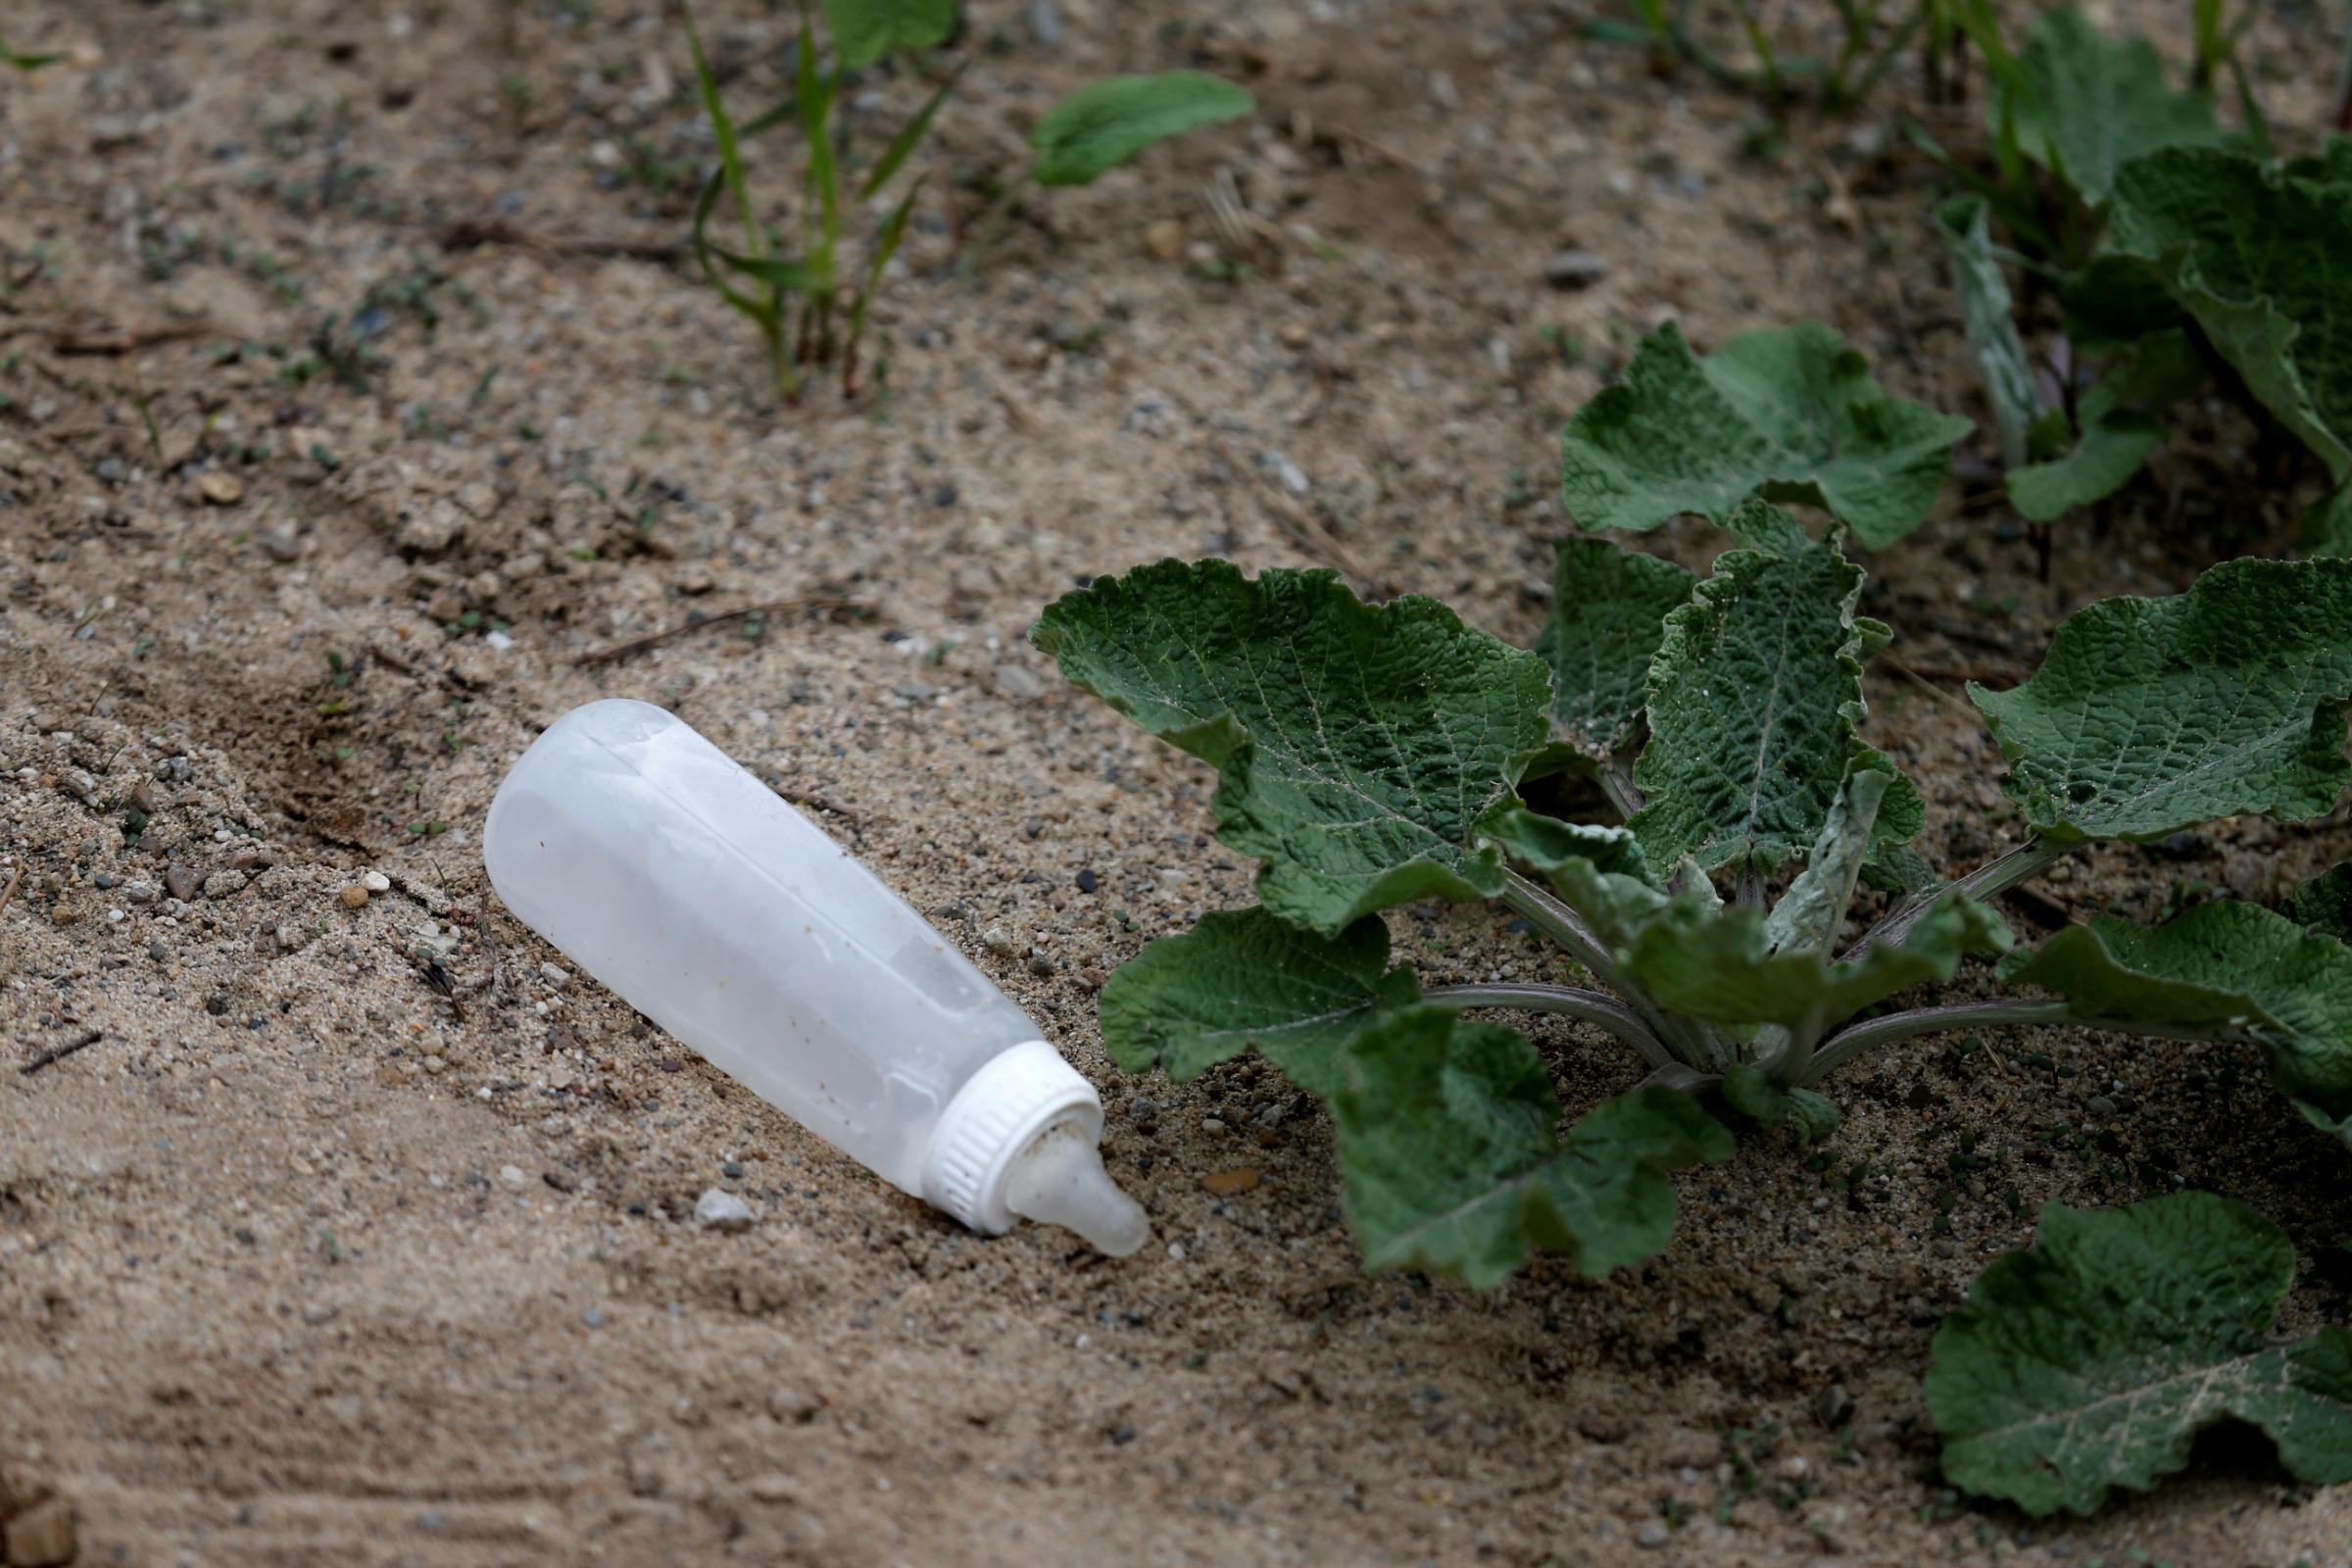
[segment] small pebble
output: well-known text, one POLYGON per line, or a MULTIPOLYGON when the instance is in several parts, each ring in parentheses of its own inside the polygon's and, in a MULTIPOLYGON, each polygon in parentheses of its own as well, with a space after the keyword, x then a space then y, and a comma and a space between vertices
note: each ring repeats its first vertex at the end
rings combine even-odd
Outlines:
POLYGON ((0 1536, 0 1559, 23 1568, 59 1568, 74 1560, 78 1547, 74 1515, 69 1502, 53 1496, 7 1521, 4 1534, 0 1536))
POLYGON ((371 894, 380 894, 390 891, 392 884, 390 879, 386 874, 379 871, 370 870, 363 875, 360 885, 371 894))
POLYGON ((1081 869, 1076 876, 1076 888, 1083 894, 1091 895, 1096 893, 1099 885, 1096 873, 1091 869, 1081 869))
POLYGON ((570 977, 569 972, 550 961, 541 963, 539 970, 542 980, 552 988, 561 989, 567 983, 570 977))
POLYGON ((754 1217, 751 1208, 742 1199, 714 1187, 706 1191, 697 1201, 694 1212, 696 1222, 709 1229, 726 1232, 741 1231, 750 1227, 754 1217))
POLYGON ((357 909, 366 906, 369 899, 369 894, 367 888, 358 884, 344 886, 340 895, 341 901, 348 908, 357 909))
POLYGON ((192 869, 177 862, 173 862, 167 867, 164 878, 167 891, 171 897, 183 903, 193 901, 198 895, 202 884, 192 869))
POLYGON ((1636 1544, 1642 1549, 1655 1549, 1663 1547, 1669 1542, 1670 1534, 1668 1527, 1662 1521, 1652 1520, 1643 1525, 1636 1535, 1636 1544))
POLYGON ((1607 263, 1590 251, 1571 250, 1555 254, 1545 266, 1545 279, 1553 288, 1568 291, 1583 290, 1601 280, 1608 271, 1607 263))
POLYGON ((511 1190, 519 1191, 528 1186, 528 1177, 517 1165, 506 1164, 501 1167, 498 1174, 499 1181, 511 1190))
POLYGON ((217 506, 231 506, 242 500, 245 493, 243 484, 232 475, 219 470, 208 470, 196 476, 193 485, 194 494, 205 503, 217 506))

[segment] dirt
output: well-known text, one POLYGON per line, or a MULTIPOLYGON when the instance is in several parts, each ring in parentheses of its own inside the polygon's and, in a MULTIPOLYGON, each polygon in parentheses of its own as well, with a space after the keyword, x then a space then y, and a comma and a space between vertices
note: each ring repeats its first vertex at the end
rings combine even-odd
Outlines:
MULTIPOLYGON (((1022 636, 1043 604, 1087 576, 1165 555, 1340 566, 1365 593, 1429 592, 1522 642, 1543 618, 1558 427, 1651 323, 1676 316, 1697 343, 1807 316, 1842 329, 1897 391, 1983 416, 1926 213, 1940 176, 1895 128, 1904 109, 1965 145, 1977 111, 1927 107, 1907 63, 1864 117, 1798 111, 1776 145, 1756 99, 1579 37, 1577 6, 1060 0, 1061 41, 1041 44, 1025 2, 972 7, 968 74, 920 164, 934 174, 880 312, 867 390, 777 407, 753 338, 677 254, 707 145, 681 42, 651 6, 88 8, 29 0, 6 33, 69 58, 0 91, 0 882, 22 872, 0 930, 0 1509, 34 1554, 97 1563, 1463 1563, 2352 1562, 2352 1490, 2293 1486, 2258 1443, 2207 1440, 2189 1476, 2085 1523, 1966 1503, 1938 1486, 1918 1384, 1936 1318, 2050 1199, 2092 1205, 2205 1185, 2278 1216, 2302 1250, 2296 1323, 2352 1309, 2344 1166, 2237 1049, 2048 1032, 1909 1043, 1835 1080, 1847 1119, 1827 1156, 1749 1136, 1733 1163, 1685 1175, 1673 1246, 1604 1282, 1547 1260, 1494 1292, 1360 1272, 1340 1214, 1324 1116, 1246 1061, 1188 1085, 1117 1075, 1101 1054, 1093 994, 1144 941, 1249 899, 1250 868, 1213 841, 1207 773, 1062 686, 1022 636), (836 1155, 645 1024, 509 916, 485 885, 477 834, 500 772, 553 716, 602 694, 667 703, 853 846, 1019 1000, 1105 1091, 1108 1161, 1156 1227, 1143 1255, 1108 1263, 1048 1229, 981 1241, 836 1155), (976 269, 961 244, 1044 104, 1096 74, 1188 64, 1248 80, 1262 113, 1030 206, 976 269), (1258 219, 1229 235, 1205 203, 1222 172, 1258 219), (741 1232, 692 1222, 712 1186, 753 1206, 741 1232), (1545 282, 1564 250, 1605 265, 1580 289, 1545 282)), ((1929 851, 1956 870, 2006 844, 1995 756, 1958 683, 2022 675, 2058 614, 2108 592, 2178 590, 2211 560, 2285 544, 2296 492, 2249 482, 2251 426, 2213 404, 2110 512, 2060 527, 2047 583, 2013 516, 1958 484, 1922 534, 1878 558, 1870 606, 1901 633, 1872 675, 1872 732, 1925 786, 1929 851)), ((2022 930, 2102 906, 2146 915, 2207 885, 2269 898, 2344 851, 2340 819, 2093 855, 2007 909, 2022 930)), ((1536 974, 1544 954, 1494 910, 1411 907, 1391 921, 1430 981, 1536 974)), ((2336 45, 2307 10, 2262 19, 2250 54, 2277 123, 2317 124, 2336 45)), ((711 2, 701 21, 741 108, 784 93, 785 20, 711 2)), ((1529 1018, 1577 1108, 1635 1080, 1603 1037, 1529 1018)), ((929 85, 904 67, 859 83, 852 120, 870 147, 929 85)), ((2105 13, 2184 39, 2179 7, 2105 13)), ((1660 543, 1698 563, 1716 540, 1685 527, 1660 543)))

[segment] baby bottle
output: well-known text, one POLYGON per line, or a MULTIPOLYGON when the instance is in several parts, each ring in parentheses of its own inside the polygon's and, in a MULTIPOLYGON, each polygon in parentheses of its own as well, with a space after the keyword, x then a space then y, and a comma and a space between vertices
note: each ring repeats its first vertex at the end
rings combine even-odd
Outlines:
POLYGON ((497 790, 482 840, 490 881, 510 909, 625 1002, 796 1121, 896 1185, 985 1234, 1003 1234, 1021 1216, 1067 1227, 1109 1255, 1128 1255, 1149 1238, 1148 1218, 1105 1173, 1098 1151, 1103 1112, 1094 1088, 1062 1059, 1035 1023, 873 873, 681 718, 641 701, 598 700, 565 713, 529 747, 497 790))

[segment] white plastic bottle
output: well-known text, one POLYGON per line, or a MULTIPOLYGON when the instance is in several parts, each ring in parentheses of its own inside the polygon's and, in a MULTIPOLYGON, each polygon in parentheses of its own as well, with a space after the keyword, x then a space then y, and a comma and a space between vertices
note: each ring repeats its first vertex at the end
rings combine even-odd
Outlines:
POLYGON ((1098 1149, 1103 1114, 1094 1088, 1062 1059, 1031 1020, 887 886, 764 785, 674 714, 641 702, 606 699, 577 708, 554 723, 516 762, 494 797, 482 842, 489 876, 508 908, 644 1014, 807 1128, 900 1187, 986 1234, 1006 1232, 1018 1215, 1065 1226, 1112 1256, 1134 1252, 1150 1235, 1147 1217, 1102 1169, 1098 1149))

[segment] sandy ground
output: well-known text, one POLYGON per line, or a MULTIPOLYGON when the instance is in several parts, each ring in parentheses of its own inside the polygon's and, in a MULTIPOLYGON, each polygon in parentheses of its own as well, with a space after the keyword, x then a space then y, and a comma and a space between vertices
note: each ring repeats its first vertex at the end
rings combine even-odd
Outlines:
MULTIPOLYGON (((1325 1119, 1248 1062, 1188 1086, 1117 1076, 1100 1053, 1093 993, 1143 941, 1248 899, 1250 869, 1211 840, 1207 774, 1064 688, 1021 637, 1042 604, 1086 576, 1168 554, 1343 566, 1365 592, 1429 591, 1522 641, 1542 620, 1558 425, 1647 326, 1673 314, 1703 346, 1746 326, 1816 316, 1843 329, 1898 390, 1981 414, 1925 216, 1936 175, 1888 130, 1911 82, 1850 123, 1802 114, 1775 147, 1754 102, 1576 38, 1577 6, 1062 0, 1056 43, 1012 0, 973 6, 970 73, 922 161, 935 174, 879 321, 880 390, 776 408, 751 338, 674 253, 706 144, 679 43, 650 6, 30 5, 5 30, 72 58, 0 89, 0 870, 23 873, 0 941, 0 1519, 73 1522, 83 1563, 1477 1563, 2352 1562, 2352 1491, 2294 1488, 2257 1444, 2206 1443, 2192 1477, 2091 1521, 2035 1522, 1939 1491, 1917 1382, 1937 1316, 2048 1199, 2099 1204, 2203 1184, 2278 1215, 2304 1249, 2297 1321, 2347 1312, 2352 1216, 2341 1154, 2299 1122, 2244 1052, 2067 1034, 1911 1044, 1838 1080, 1848 1119, 1827 1160, 1761 1139, 1681 1184, 1686 1221, 1662 1257, 1598 1284, 1547 1262, 1494 1293, 1360 1272, 1339 1217, 1325 1119), (1145 1254, 1109 1264, 1046 1229, 978 1241, 827 1150, 640 1021, 504 912, 479 869, 477 832, 500 771, 555 714, 608 693, 668 704, 850 843, 1044 1022, 1110 1104, 1106 1158, 1156 1226, 1145 1254), (1250 81, 1262 114, 1035 205, 978 276, 956 266, 958 236, 1051 97, 1101 72, 1196 63, 1250 81), (1223 240, 1202 199, 1222 171, 1263 222, 1254 242, 1223 240), (688 1217, 710 1186, 753 1204, 751 1230, 714 1235, 688 1217), (1605 270, 1575 290, 1545 282, 1564 249, 1605 270)), ((2208 409, 2108 519, 2061 528, 2048 586, 2008 514, 1956 488, 1924 534, 1881 558, 1870 606, 1903 634, 1873 679, 1874 733, 1927 788, 1931 849, 1965 866, 2005 844, 1991 752, 1957 685, 2029 669, 2056 613, 2105 592, 2174 590, 2211 559, 2280 545, 2294 496, 2247 486, 2246 427, 2208 409)), ((2342 853, 2342 827, 2233 823, 2169 849, 2098 855, 2009 913, 2025 930, 2099 906, 2144 914, 2202 885, 2267 898, 2342 853)), ((1392 916, 1400 949, 1433 981, 1535 974, 1544 954, 1491 910, 1416 907, 1392 916)), ((2306 12, 2257 28, 2258 78, 2282 125, 2313 123, 2335 46, 2306 12)), ((703 23, 742 107, 779 95, 786 24, 759 7, 708 5, 703 23)), ((1526 1019, 1584 1105, 1634 1078, 1598 1036, 1526 1019)), ((904 69, 859 83, 851 118, 870 147, 926 88, 904 69)))

